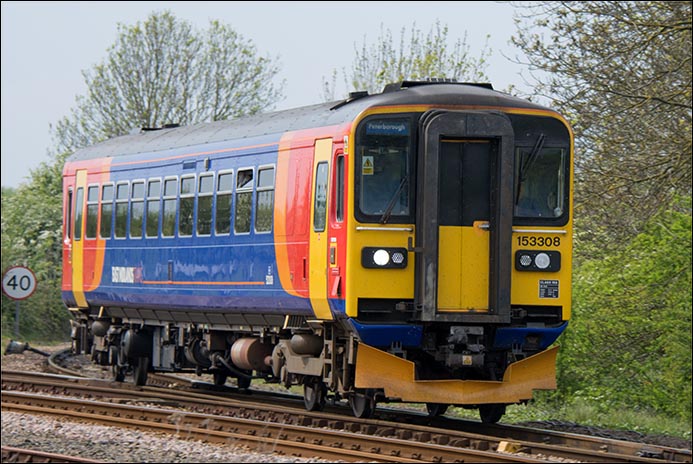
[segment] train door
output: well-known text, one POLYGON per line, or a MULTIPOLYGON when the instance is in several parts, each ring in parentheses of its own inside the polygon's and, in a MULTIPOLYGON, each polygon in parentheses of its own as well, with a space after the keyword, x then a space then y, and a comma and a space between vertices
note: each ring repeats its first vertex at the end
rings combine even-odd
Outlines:
POLYGON ((417 305, 421 307, 423 320, 453 320, 465 322, 510 322, 510 288, 512 220, 512 163, 513 131, 509 119, 500 113, 471 111, 465 112, 432 111, 423 116, 420 123, 420 143, 417 224, 417 305))
POLYGON ((84 239, 83 235, 84 229, 84 208, 87 183, 87 170, 76 170, 74 204, 69 206, 73 208, 71 220, 72 220, 71 257, 69 264, 71 268, 72 282, 72 290, 76 303, 80 307, 86 307, 87 304, 84 292, 84 239))
POLYGON ((327 212, 329 189, 329 167, 332 150, 332 138, 316 140, 313 164, 313 182, 311 200, 311 216, 309 266, 309 292, 312 307, 317 318, 322 319, 332 319, 332 315, 328 301, 328 262, 329 242, 327 222, 328 218, 327 212))

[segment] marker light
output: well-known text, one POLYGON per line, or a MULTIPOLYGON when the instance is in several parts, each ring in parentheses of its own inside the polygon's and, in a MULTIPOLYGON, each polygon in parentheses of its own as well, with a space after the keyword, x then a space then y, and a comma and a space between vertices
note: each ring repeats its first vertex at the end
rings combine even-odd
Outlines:
POLYGON ((387 251, 383 249, 378 249, 373 255, 373 262, 379 266, 383 266, 387 265, 390 259, 390 255, 387 251))
POLYGON ((548 268, 551 263, 550 257, 545 253, 538 253, 535 257, 535 263, 536 267, 540 269, 544 269, 548 268))

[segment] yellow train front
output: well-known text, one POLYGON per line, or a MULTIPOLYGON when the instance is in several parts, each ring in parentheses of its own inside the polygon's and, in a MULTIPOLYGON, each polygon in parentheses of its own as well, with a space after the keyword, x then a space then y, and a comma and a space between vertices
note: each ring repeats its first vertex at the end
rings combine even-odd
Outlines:
POLYGON ((494 90, 489 85, 419 82, 390 84, 379 94, 354 93, 346 100, 249 118, 130 134, 79 151, 66 163, 64 173, 64 256, 63 299, 74 316, 75 350, 90 353, 97 363, 111 366, 118 381, 134 370, 136 384, 145 384, 148 371, 212 373, 219 386, 232 376, 245 388, 256 378, 285 385, 303 385, 306 408, 321 409, 327 395, 348 400, 355 416, 368 417, 378 402, 402 401, 427 404, 430 414, 442 414, 450 404, 479 409, 482 421, 495 422, 504 414, 506 405, 530 400, 534 390, 555 388, 556 341, 570 319, 572 230, 572 133, 565 119, 552 110, 494 90))
POLYGON ((566 121, 555 113, 502 94, 493 94, 483 87, 469 88, 461 98, 452 95, 445 86, 419 86, 405 82, 401 87, 435 101, 425 105, 397 105, 371 109, 360 116, 353 133, 349 207, 355 220, 348 227, 346 295, 346 314, 360 336, 355 366, 355 387, 360 394, 351 399, 356 414, 368 413, 377 400, 397 400, 427 404, 430 414, 442 414, 449 404, 479 408, 482 421, 495 423, 504 414, 506 405, 530 400, 534 389, 555 389, 555 363, 557 347, 549 348, 565 328, 570 317, 572 230, 572 133, 566 121))

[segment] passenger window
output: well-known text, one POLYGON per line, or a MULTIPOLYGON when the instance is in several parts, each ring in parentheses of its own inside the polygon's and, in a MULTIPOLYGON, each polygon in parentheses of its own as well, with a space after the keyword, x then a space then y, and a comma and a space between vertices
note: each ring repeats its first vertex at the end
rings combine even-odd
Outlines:
POLYGON ((325 231, 327 206, 327 193, 328 171, 328 162, 319 162, 316 170, 315 185, 314 212, 313 224, 315 233, 325 231))
POLYGON ((236 190, 236 205, 235 214, 234 231, 239 234, 250 232, 251 219, 252 201, 253 177, 254 172, 251 168, 247 170, 239 170, 237 175, 236 190))
POLYGON ((116 199, 115 222, 115 238, 125 238, 127 230, 128 207, 129 189, 129 184, 125 183, 119 183, 116 188, 116 199))
POLYGON ((272 228, 274 197, 274 167, 262 168, 258 170, 258 176, 256 198, 257 208, 255 222, 255 230, 258 232, 270 232, 272 228))
POLYGON ((150 180, 148 185, 147 194, 146 232, 146 237, 157 237, 158 235, 160 212, 160 206, 161 202, 160 198, 161 192, 161 180, 150 180))
POLYGON ((162 237, 173 237, 175 233, 177 193, 177 179, 166 179, 164 182, 163 218, 162 227, 162 237))
POLYGON ((82 233, 82 229, 83 211, 82 212, 83 205, 84 189, 81 187, 77 189, 75 201, 75 212, 74 216, 75 218, 74 235, 74 239, 78 241, 81 240, 82 233))
POLYGON ((214 188, 214 175, 202 175, 199 177, 198 188, 197 230, 197 235, 211 235, 212 215, 212 208, 214 188))
POLYGON ((179 236, 192 236, 194 223, 195 182, 195 178, 193 176, 189 177, 181 178, 180 189, 179 226, 178 230, 179 236))
POLYGON ((105 185, 102 187, 101 204, 101 219, 99 235, 102 238, 109 238, 111 237, 113 222, 113 209, 114 187, 113 185, 105 185))
POLYGON ((232 199, 233 181, 233 172, 228 172, 218 174, 216 209, 216 219, 215 228, 216 234, 226 234, 230 233, 232 199))
POLYGON ((144 182, 133 182, 132 189, 130 219, 130 238, 141 238, 143 233, 144 213, 144 182))
POLYGON ((98 207, 99 185, 88 187, 87 194, 87 216, 86 223, 85 238, 90 239, 96 239, 98 222, 98 207))

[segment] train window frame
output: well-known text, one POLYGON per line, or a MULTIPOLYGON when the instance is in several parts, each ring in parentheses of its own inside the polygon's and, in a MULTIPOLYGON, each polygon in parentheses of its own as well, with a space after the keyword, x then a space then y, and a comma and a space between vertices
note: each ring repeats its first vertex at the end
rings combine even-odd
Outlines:
POLYGON ((73 227, 72 218, 73 220, 73 187, 69 187, 67 190, 67 196, 65 204, 66 215, 65 226, 65 237, 68 242, 73 239, 72 235, 73 227))
POLYGON ((147 179, 145 196, 146 200, 145 212, 144 216, 145 224, 144 228, 145 232, 145 238, 158 238, 159 236, 162 220, 162 206, 163 180, 159 177, 155 178, 151 178, 147 179), (156 204, 156 233, 151 233, 150 226, 151 221, 154 217, 150 208, 151 204, 156 204), (159 189, 158 194, 153 195, 151 191, 152 184, 157 183, 159 184, 159 189))
POLYGON ((207 237, 212 236, 212 226, 214 223, 214 200, 216 174, 212 172, 199 174, 196 183, 196 198, 195 202, 196 206, 195 225, 195 230, 196 236, 207 237), (199 232, 202 225, 203 207, 206 211, 208 208, 207 232, 199 232), (203 181, 210 178, 211 178, 211 186, 209 191, 202 192, 203 181), (205 203, 209 201, 209 205, 203 205, 203 199, 205 203))
MULTIPOLYGON (((384 222, 396 224, 414 224, 416 214, 416 203, 417 137, 417 121, 421 113, 378 113, 367 116, 360 121, 354 130, 354 200, 354 216, 360 223, 380 223, 384 222), (403 121, 408 124, 409 132, 409 139, 406 145, 406 170, 405 177, 401 179, 402 185, 398 187, 400 196, 405 191, 408 202, 406 214, 398 214, 394 211, 373 212, 362 209, 364 182, 365 162, 363 148, 367 146, 363 141, 363 133, 366 129, 367 124, 376 120, 383 121, 403 121)), ((375 175, 375 165, 372 171, 375 175)))
POLYGON ((98 183, 92 183, 87 185, 86 204, 86 214, 84 238, 87 240, 95 240, 98 236, 99 206, 99 199, 100 187, 98 183))
POLYGON ((329 161, 319 161, 315 167, 313 205, 313 228, 314 232, 325 232, 327 225, 327 214, 329 194, 329 161), (319 187, 324 188, 324 198, 318 195, 319 187), (321 168, 325 168, 325 172, 321 172, 321 168))
POLYGON ((161 237, 164 239, 171 239, 176 237, 177 228, 178 206, 178 190, 179 180, 178 176, 167 176, 163 178, 162 190, 161 237), (167 184, 172 181, 173 182, 172 193, 167 193, 167 184), (172 210, 172 217, 167 215, 168 210, 172 210), (170 229, 170 234, 167 234, 169 227, 170 229))
POLYGON ((257 172, 257 176, 255 182, 256 186, 255 197, 255 208, 254 229, 255 233, 262 234, 272 233, 273 227, 274 208, 276 177, 276 168, 275 164, 258 165, 257 172), (271 198, 269 202, 269 227, 261 229, 257 227, 261 220, 265 220, 265 213, 263 213, 261 218, 261 195, 264 197, 267 193, 271 193, 271 198), (261 185, 262 177, 261 172, 272 170, 271 185, 261 185))
POLYGON ((255 166, 247 167, 238 168, 236 172, 235 183, 235 196, 233 228, 234 230, 234 235, 250 235, 252 229, 253 219, 253 194, 255 183, 255 166), (247 210, 247 230, 238 230, 239 222, 239 212, 244 214, 246 213, 245 209, 247 210), (243 183, 241 187, 239 185, 241 173, 251 172, 251 178, 243 183), (249 205, 245 208, 245 199, 242 203, 240 198, 249 198, 249 205), (243 211, 238 210, 243 207, 243 211))
POLYGON ((111 182, 101 184, 100 195, 100 212, 98 237, 104 240, 108 240, 112 238, 114 226, 114 217, 113 217, 115 209, 113 205, 115 198, 115 183, 111 182), (110 199, 104 199, 106 188, 111 188, 110 199), (106 213, 105 209, 110 206, 110 211, 106 213), (107 223, 105 223, 105 219, 110 216, 110 217, 107 223), (104 235, 107 229, 108 235, 104 235))
POLYGON ((130 239, 142 239, 144 235, 145 200, 146 194, 146 179, 136 179, 131 181, 130 192, 129 225, 129 231, 128 235, 130 239), (141 193, 135 190, 141 186, 141 193))
POLYGON ((115 210, 114 229, 114 239, 119 240, 123 240, 127 239, 129 220, 129 207, 130 185, 130 181, 120 181, 115 184, 115 205, 114 212, 115 210), (126 188, 125 197, 119 198, 120 187, 124 187, 125 185, 126 188), (119 210, 123 209, 124 205, 124 214, 119 216, 119 210), (124 228, 121 235, 118 233, 120 232, 119 225, 124 228), (119 223, 119 217, 121 220, 122 224, 119 223))
POLYGON ((197 189, 197 174, 187 174, 180 177, 180 182, 178 182, 178 237, 192 237, 195 230, 195 192, 197 189), (183 192, 184 183, 188 180, 192 180, 192 188, 190 192, 183 192), (188 216, 188 204, 190 202, 190 213, 188 216), (183 222, 185 214, 187 216, 183 222), (185 205, 186 210, 182 209, 185 205), (184 226, 186 230, 182 230, 184 226))
POLYGON ((74 235, 73 239, 76 241, 82 241, 82 226, 84 211, 83 213, 84 199, 84 187, 78 187, 75 195, 74 214, 74 224, 73 231, 74 235))
POLYGON ((332 209, 334 213, 334 221, 337 223, 344 223, 344 215, 345 207, 344 203, 345 199, 346 177, 345 178, 346 170, 346 154, 338 152, 335 159, 334 180, 334 189, 332 197, 334 205, 332 209))
POLYGON ((229 169, 225 170, 221 170, 216 173, 216 184, 214 208, 214 234, 218 236, 229 236, 231 233, 232 218, 234 201, 233 202, 234 190, 234 186, 235 178, 233 169, 229 169), (227 196, 229 197, 228 208, 228 213, 224 219, 228 219, 227 232, 219 232, 220 210, 220 197, 226 198, 227 196), (231 179, 230 184, 230 188, 227 190, 218 190, 222 187, 219 177, 229 175, 231 179))

